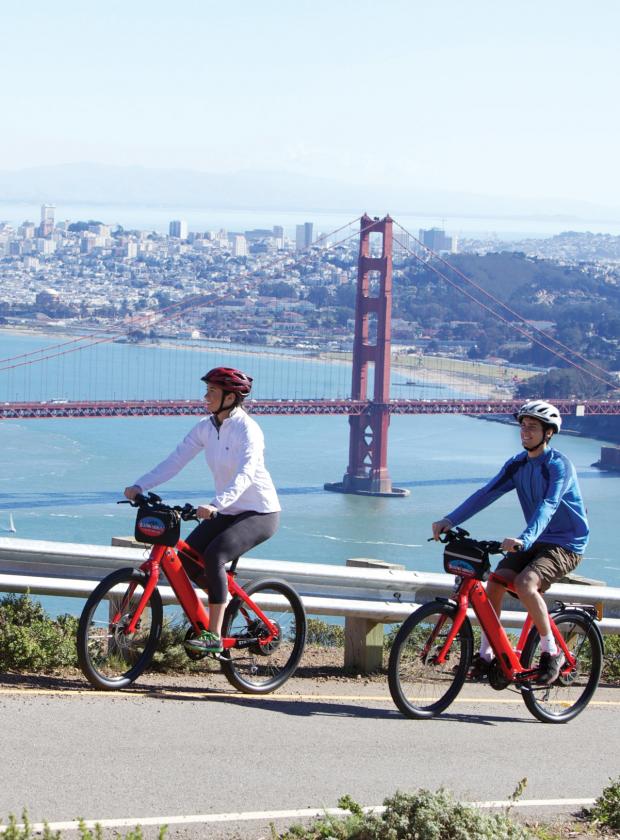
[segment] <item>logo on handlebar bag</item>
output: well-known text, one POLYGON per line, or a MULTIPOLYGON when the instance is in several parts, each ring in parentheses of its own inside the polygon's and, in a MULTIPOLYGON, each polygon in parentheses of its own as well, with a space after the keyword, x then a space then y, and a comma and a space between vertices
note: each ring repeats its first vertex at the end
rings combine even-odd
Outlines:
POLYGON ((160 537, 166 530, 166 524, 162 520, 152 516, 138 519, 137 526, 143 535, 151 537, 160 537))

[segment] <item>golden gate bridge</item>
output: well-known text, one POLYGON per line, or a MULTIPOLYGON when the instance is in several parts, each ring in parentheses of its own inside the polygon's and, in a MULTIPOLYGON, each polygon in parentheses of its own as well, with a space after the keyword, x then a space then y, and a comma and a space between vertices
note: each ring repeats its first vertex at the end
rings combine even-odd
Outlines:
MULTIPOLYGON (((318 357, 340 367, 338 388, 343 391, 343 371, 350 376, 350 394, 330 396, 247 399, 246 406, 251 413, 265 415, 346 415, 350 421, 349 463, 342 482, 325 487, 336 491, 377 495, 397 495, 403 492, 393 488, 387 470, 387 446, 389 419, 391 414, 416 414, 513 415, 523 401, 512 396, 501 398, 488 394, 484 396, 435 398, 395 398, 391 392, 392 351, 391 344, 394 223, 406 235, 399 238, 398 248, 416 259, 429 259, 419 253, 422 247, 434 260, 428 264, 438 276, 505 323, 507 327, 550 351, 564 363, 603 383, 608 390, 617 387, 609 373, 522 319, 516 312, 466 277, 441 256, 430 251, 389 216, 382 219, 362 215, 355 236, 359 237, 353 346, 351 354, 319 353, 318 357)), ((172 304, 155 313, 129 318, 112 331, 69 339, 47 347, 0 360, 0 374, 23 377, 16 389, 39 388, 38 397, 45 397, 45 388, 58 388, 59 374, 69 357, 101 345, 109 345, 136 328, 169 321, 202 307, 224 310, 231 296, 203 293, 172 304), (48 370, 51 362, 56 364, 56 377, 41 372, 38 385, 36 370, 48 370)), ((0 419, 13 420, 67 418, 110 418, 114 417, 204 415, 204 402, 195 399, 115 398, 105 399, 82 398, 10 399, 0 404, 0 419)), ((582 400, 553 397, 563 413, 583 416, 620 414, 620 400, 582 400)), ((267 348, 236 350, 251 358, 250 367, 268 355, 278 363, 294 364, 293 378, 299 378, 303 384, 294 383, 293 390, 307 389, 307 365, 311 359, 273 353, 267 348)), ((81 377, 100 377, 100 370, 84 369, 81 377)), ((352 238, 353 234, 328 247, 334 247, 352 238)), ((326 242, 343 228, 324 236, 326 242)), ((220 348, 220 353, 233 353, 233 349, 220 348)), ((318 377, 314 389, 320 391, 321 381, 318 377)), ((334 389, 324 381, 324 392, 334 389)))

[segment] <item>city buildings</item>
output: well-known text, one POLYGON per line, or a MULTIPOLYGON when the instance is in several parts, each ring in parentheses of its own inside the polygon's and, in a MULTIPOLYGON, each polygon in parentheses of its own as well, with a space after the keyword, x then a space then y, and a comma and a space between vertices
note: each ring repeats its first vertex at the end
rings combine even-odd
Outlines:
POLYGON ((246 257, 248 254, 248 249, 247 240, 245 236, 241 234, 234 234, 232 238, 232 253, 234 257, 246 257))
MULTIPOLYGON (((219 231, 187 231, 186 224, 176 219, 171 236, 150 230, 124 230, 120 225, 77 221, 54 225, 47 236, 40 236, 39 226, 27 221, 16 227, 0 222, 0 324, 30 327, 37 323, 70 331, 109 330, 122 338, 138 323, 141 338, 186 337, 196 333, 206 340, 229 340, 233 333, 236 341, 285 347, 351 350, 354 325, 358 248, 356 236, 328 246, 323 238, 312 244, 313 226, 310 222, 297 226, 293 240, 280 225, 237 232, 219 231)), ((475 325, 471 319, 441 319, 435 310, 429 315, 420 309, 434 305, 428 265, 429 255, 401 229, 394 234, 394 341, 410 348, 426 348, 434 342, 440 352, 465 355, 473 346, 475 325)), ((620 286, 620 237, 572 233, 546 241, 562 265, 572 263, 607 287, 620 286), (591 255, 596 262, 582 263, 583 254, 591 255)), ((434 251, 454 247, 454 241, 438 228, 421 232, 421 237, 434 251)), ((552 289, 538 289, 532 300, 554 303, 552 289)), ((44 204, 41 221, 48 226, 53 217, 53 206, 44 204)), ((477 253, 485 243, 475 242, 467 251, 477 253)), ((581 295, 580 289, 567 294, 581 295)))
POLYGON ((310 221, 296 226, 296 250, 301 251, 306 250, 313 243, 313 225, 310 221))
POLYGON ((420 229, 419 234, 419 238, 423 245, 436 253, 448 252, 453 253, 457 253, 457 243, 456 238, 452 237, 446 235, 444 230, 435 227, 427 230, 420 229))
POLYGON ((186 221, 182 220, 172 220, 169 225, 169 236, 180 239, 185 240, 188 238, 188 225, 186 221))

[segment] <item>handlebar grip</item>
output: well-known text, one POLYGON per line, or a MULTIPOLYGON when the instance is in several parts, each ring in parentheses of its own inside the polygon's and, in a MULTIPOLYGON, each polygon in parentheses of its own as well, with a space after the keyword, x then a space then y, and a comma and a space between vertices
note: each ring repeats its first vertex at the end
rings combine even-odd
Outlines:
POLYGON ((188 503, 186 503, 183 508, 179 509, 180 516, 183 521, 189 521, 193 520, 198 521, 197 509, 188 503))
POLYGON ((499 541, 489 541, 487 544, 488 551, 492 554, 497 554, 502 553, 501 544, 499 541))

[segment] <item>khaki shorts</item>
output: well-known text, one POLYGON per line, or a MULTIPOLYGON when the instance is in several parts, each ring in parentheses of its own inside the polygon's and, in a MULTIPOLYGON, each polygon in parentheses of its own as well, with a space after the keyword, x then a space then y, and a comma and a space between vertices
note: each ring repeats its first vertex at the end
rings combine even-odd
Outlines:
POLYGON ((494 571, 510 570, 518 574, 528 568, 535 572, 541 580, 541 591, 546 591, 549 586, 574 570, 582 559, 582 555, 578 554, 558 545, 541 542, 537 542, 529 550, 509 553, 498 565, 494 571))

